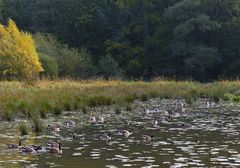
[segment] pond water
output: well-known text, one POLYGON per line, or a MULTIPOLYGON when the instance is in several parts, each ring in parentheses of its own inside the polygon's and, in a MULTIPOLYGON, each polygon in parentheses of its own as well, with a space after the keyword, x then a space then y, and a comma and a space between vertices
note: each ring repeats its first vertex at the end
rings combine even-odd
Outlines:
POLYGON ((32 134, 24 137, 20 137, 17 127, 19 123, 24 121, 18 120, 13 123, 5 122, 1 122, 0 127, 0 167, 7 167, 11 168, 20 167, 38 167, 42 168, 51 167, 76 168, 82 167, 87 168, 97 168, 104 167, 108 168, 123 167, 142 167, 146 168, 157 167, 240 167, 240 105, 228 102, 222 102, 215 104, 210 104, 210 108, 206 106, 206 100, 199 100, 192 105, 186 107, 186 111, 180 114, 180 116, 170 117, 169 121, 162 120, 164 114, 161 110, 165 110, 172 111, 172 114, 176 114, 182 110, 177 104, 183 103, 183 100, 165 100, 153 99, 147 102, 143 102, 137 101, 132 104, 132 111, 128 112, 124 110, 120 115, 116 115, 114 111, 114 107, 100 107, 92 109, 87 116, 80 112, 65 112, 59 117, 52 117, 44 121, 46 125, 58 122, 60 124, 71 119, 77 123, 76 128, 61 128, 61 132, 57 134, 50 133, 46 131, 40 135, 36 135, 32 134), (16 150, 11 150, 7 149, 5 144, 10 143, 18 143, 20 138, 22 141, 23 145, 40 144, 47 140, 60 140, 63 144, 63 154, 23 154, 16 150), (88 121, 90 116, 101 116, 105 118, 105 124, 90 124, 88 121), (105 132, 110 132, 113 138, 109 141, 103 141, 98 137, 105 132), (72 133, 86 134, 85 140, 71 140, 72 133), (125 129, 133 133, 127 138, 119 134, 119 131, 125 129), (142 135, 154 135, 154 139, 147 142, 142 140, 142 135), (161 111, 148 114, 143 109, 153 110, 158 109, 161 111), (155 120, 159 121, 157 125, 153 124, 155 120))

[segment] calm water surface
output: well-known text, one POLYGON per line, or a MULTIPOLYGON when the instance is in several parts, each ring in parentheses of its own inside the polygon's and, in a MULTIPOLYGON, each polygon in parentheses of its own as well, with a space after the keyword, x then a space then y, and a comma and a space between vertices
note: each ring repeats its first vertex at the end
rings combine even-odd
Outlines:
POLYGON ((105 167, 109 168, 122 167, 144 167, 148 168, 153 167, 240 167, 240 105, 227 102, 221 102, 206 108, 206 100, 199 100, 193 105, 187 107, 184 115, 179 118, 172 118, 170 122, 159 123, 157 127, 153 124, 155 120, 160 120, 162 113, 148 114, 144 114, 143 107, 152 110, 158 108, 177 112, 181 110, 175 104, 182 101, 170 100, 162 100, 154 99, 148 102, 136 102, 132 105, 133 111, 129 112, 123 111, 122 115, 115 115, 114 111, 114 107, 100 107, 91 110, 88 115, 84 115, 80 112, 66 112, 61 116, 57 118, 51 118, 45 121, 45 124, 58 122, 61 123, 68 120, 73 120, 77 122, 77 126, 73 129, 63 128, 59 135, 46 132, 40 135, 36 135, 32 134, 25 137, 20 137, 17 127, 21 121, 16 121, 15 123, 1 122, 0 127, 0 167, 10 167, 8 168, 27 167, 32 168, 37 167, 41 168, 52 167, 75 168, 83 167, 86 168, 98 168, 105 167), (24 145, 36 144, 40 144, 49 139, 60 140, 63 142, 63 155, 41 154, 22 154, 17 151, 7 149, 5 143, 18 143, 19 139, 22 139, 24 145), (93 125, 88 123, 89 116, 101 116, 105 117, 105 124, 93 125), (86 133, 86 139, 83 141, 72 141, 71 136, 72 132, 79 133, 86 133), (107 142, 99 140, 99 136, 105 132, 111 132, 112 136, 112 140, 107 142), (127 138, 117 134, 121 129, 126 129, 134 133, 127 138), (155 136, 154 140, 150 142, 142 142, 142 135, 146 134, 155 136))

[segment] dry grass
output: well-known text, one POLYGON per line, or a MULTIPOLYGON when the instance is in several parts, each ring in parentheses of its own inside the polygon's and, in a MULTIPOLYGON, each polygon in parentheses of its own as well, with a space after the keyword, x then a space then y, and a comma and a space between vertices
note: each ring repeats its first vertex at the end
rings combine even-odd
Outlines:
POLYGON ((2 118, 5 118, 11 120, 15 117, 31 117, 31 113, 35 112, 44 118, 48 116, 48 113, 57 114, 61 114, 61 111, 66 110, 82 109, 85 113, 88 106, 93 106, 117 104, 121 105, 130 103, 136 99, 140 99, 145 100, 156 97, 163 98, 182 99, 209 98, 217 101, 226 98, 226 94, 231 94, 240 93, 240 81, 221 81, 212 83, 202 84, 190 81, 177 82, 172 80, 166 81, 155 81, 151 82, 133 81, 111 81, 91 80, 85 81, 63 80, 57 81, 38 81, 33 87, 20 82, 0 82, 0 109, 2 118))

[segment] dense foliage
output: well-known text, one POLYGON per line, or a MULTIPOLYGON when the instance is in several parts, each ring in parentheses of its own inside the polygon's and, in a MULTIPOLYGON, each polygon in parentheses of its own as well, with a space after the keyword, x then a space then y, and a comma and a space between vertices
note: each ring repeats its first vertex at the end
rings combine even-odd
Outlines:
POLYGON ((38 47, 42 59, 45 60, 43 64, 51 64, 56 68, 51 68, 51 74, 63 76, 68 76, 81 78, 83 77, 102 76, 106 78, 112 77, 141 78, 149 79, 157 76, 182 77, 189 77, 199 80, 203 80, 216 79, 221 76, 231 78, 240 76, 240 52, 239 46, 240 38, 240 32, 239 28, 240 24, 240 0, 121 0, 6 0, 0 0, 0 20, 5 22, 9 17, 16 21, 20 28, 35 34, 38 32, 48 34, 43 36, 52 38, 45 40, 48 49, 41 49, 42 46, 38 47), (57 68, 53 61, 57 61, 58 71, 57 68), (47 57, 54 57, 51 60, 47 57))
POLYGON ((9 20, 7 26, 0 25, 0 77, 5 78, 13 78, 23 79, 27 80, 32 81, 33 79, 38 77, 38 73, 43 71, 42 67, 39 61, 37 52, 36 51, 36 47, 33 39, 31 35, 27 33, 19 31, 19 30, 16 25, 12 20, 9 20))

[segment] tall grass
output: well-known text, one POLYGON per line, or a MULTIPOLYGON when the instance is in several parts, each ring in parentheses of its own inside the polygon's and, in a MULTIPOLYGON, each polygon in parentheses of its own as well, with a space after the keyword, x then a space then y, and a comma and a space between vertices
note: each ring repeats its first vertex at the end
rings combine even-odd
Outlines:
MULTIPOLYGON (((88 107, 117 104, 117 105, 124 106, 131 103, 137 99, 144 101, 146 101, 150 98, 159 97, 157 98, 185 99, 190 105, 196 98, 208 98, 216 101, 223 100, 239 101, 240 89, 240 81, 222 81, 202 84, 197 82, 189 81, 185 81, 179 82, 171 80, 167 81, 154 81, 150 82, 134 81, 102 81, 98 80, 80 81, 63 80, 61 81, 38 81, 33 87, 20 82, 0 82, 0 114, 1 118, 11 121, 18 117, 25 117, 34 118, 33 113, 38 113, 38 116, 45 118, 51 114, 60 115, 65 110, 69 111, 72 110, 79 110, 85 113, 87 112, 88 107), (232 97, 226 96, 227 94, 232 95, 232 97)), ((37 120, 35 125, 38 125, 37 120)), ((116 107, 117 111, 120 109, 116 107)))
POLYGON ((19 129, 21 136, 28 135, 29 134, 28 129, 26 125, 22 123, 22 124, 19 125, 19 129))

